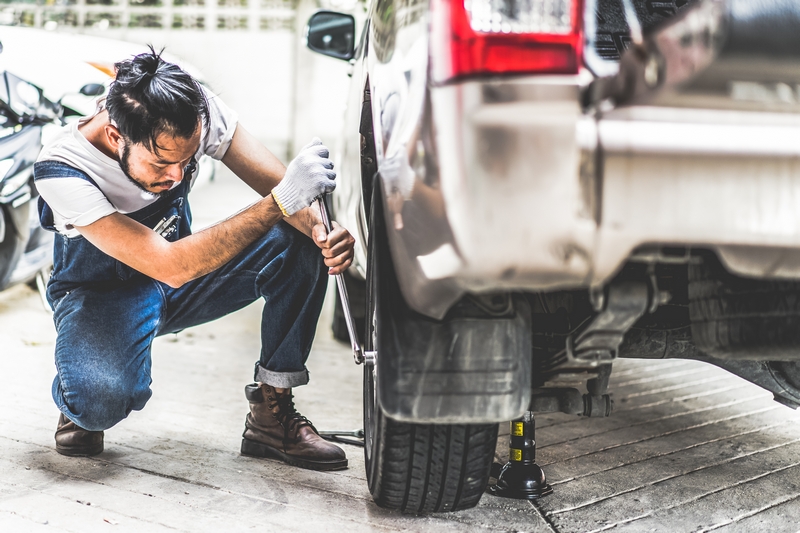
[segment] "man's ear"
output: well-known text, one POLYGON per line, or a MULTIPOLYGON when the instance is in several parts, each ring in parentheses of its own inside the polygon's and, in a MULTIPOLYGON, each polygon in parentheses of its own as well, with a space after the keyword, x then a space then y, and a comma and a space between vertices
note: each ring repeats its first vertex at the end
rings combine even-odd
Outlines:
POLYGON ((123 138, 120 132, 117 127, 109 123, 103 127, 105 132, 107 142, 114 152, 117 152, 122 144, 124 143, 123 138))

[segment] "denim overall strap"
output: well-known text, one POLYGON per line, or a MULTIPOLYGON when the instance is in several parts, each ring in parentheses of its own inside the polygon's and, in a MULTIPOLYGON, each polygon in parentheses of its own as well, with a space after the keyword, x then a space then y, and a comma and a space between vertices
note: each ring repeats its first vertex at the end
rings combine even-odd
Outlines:
MULTIPOLYGON (((55 161, 42 161, 34 164, 34 180, 38 181, 46 179, 61 178, 78 178, 89 182, 96 187, 99 188, 96 182, 86 173, 63 163, 55 161)), ((47 230, 55 232, 57 231, 54 225, 54 216, 52 210, 40 195, 38 201, 39 220, 42 227, 47 230)))
MULTIPOLYGON (((103 252, 81 236, 69 238, 56 233, 54 245, 54 262, 53 271, 47 291, 48 299, 52 305, 68 292, 81 286, 89 284, 94 286, 103 285, 112 286, 143 275, 103 252)), ((161 233, 170 241, 177 240, 190 234, 191 215, 187 200, 189 185, 196 163, 194 158, 184 171, 184 180, 176 187, 162 194, 154 203, 126 216, 151 228, 155 228, 163 221, 172 221, 161 233)), ((52 161, 43 161, 35 163, 34 176, 36 181, 48 179, 79 178, 98 186, 85 172, 60 162, 52 161)), ((46 229, 55 231, 52 211, 45 201, 39 198, 39 215, 41 225, 46 229)))

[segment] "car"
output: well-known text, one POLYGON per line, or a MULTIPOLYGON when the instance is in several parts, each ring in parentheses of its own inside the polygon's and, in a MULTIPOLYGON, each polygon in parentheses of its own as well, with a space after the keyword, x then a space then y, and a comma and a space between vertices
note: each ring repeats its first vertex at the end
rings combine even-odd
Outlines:
MULTIPOLYGON (((607 417, 613 409, 607 383, 616 358, 691 358, 717 365, 772 392, 778 402, 795 409, 800 403, 800 9, 792 2, 731 0, 528 0, 372 0, 359 34, 353 16, 329 11, 316 12, 307 23, 307 44, 312 50, 351 63, 351 82, 341 139, 335 157, 340 172, 332 206, 334 217, 357 237, 354 261, 345 278, 354 315, 363 315, 364 385, 365 462, 370 493, 379 506, 415 513, 460 510, 476 505, 493 475, 492 466, 498 423, 553 411, 607 417)), ((533 499, 548 493, 542 476, 516 492, 533 499)), ((345 337, 340 309, 333 324, 337 337, 345 337)))

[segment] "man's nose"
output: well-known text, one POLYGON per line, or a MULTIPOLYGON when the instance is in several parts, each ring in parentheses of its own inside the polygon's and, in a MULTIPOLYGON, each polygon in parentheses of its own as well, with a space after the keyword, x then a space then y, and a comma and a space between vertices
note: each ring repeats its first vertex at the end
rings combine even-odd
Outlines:
POLYGON ((177 183, 183 180, 183 167, 178 163, 167 167, 167 171, 164 177, 168 179, 177 183))

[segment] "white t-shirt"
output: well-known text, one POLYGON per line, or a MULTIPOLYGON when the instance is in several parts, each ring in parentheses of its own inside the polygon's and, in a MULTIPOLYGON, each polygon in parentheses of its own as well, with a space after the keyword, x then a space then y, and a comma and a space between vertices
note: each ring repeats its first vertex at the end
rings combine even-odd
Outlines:
MULTIPOLYGON (((59 161, 85 172, 98 186, 84 179, 72 177, 37 180, 36 187, 53 212, 55 228, 64 236, 74 237, 80 234, 73 226, 85 226, 115 212, 125 214, 135 212, 155 202, 159 196, 144 191, 130 181, 122 171, 117 161, 107 156, 89 142, 78 129, 79 125, 92 119, 88 117, 67 125, 44 146, 37 161, 59 161)), ((199 161, 202 155, 207 155, 218 160, 222 159, 230 145, 238 120, 237 114, 225 105, 220 98, 206 91, 209 108, 209 126, 203 129, 200 146, 195 158, 199 161)), ((197 177, 196 169, 191 181, 197 177)), ((100 105, 96 114, 103 110, 100 105)))

